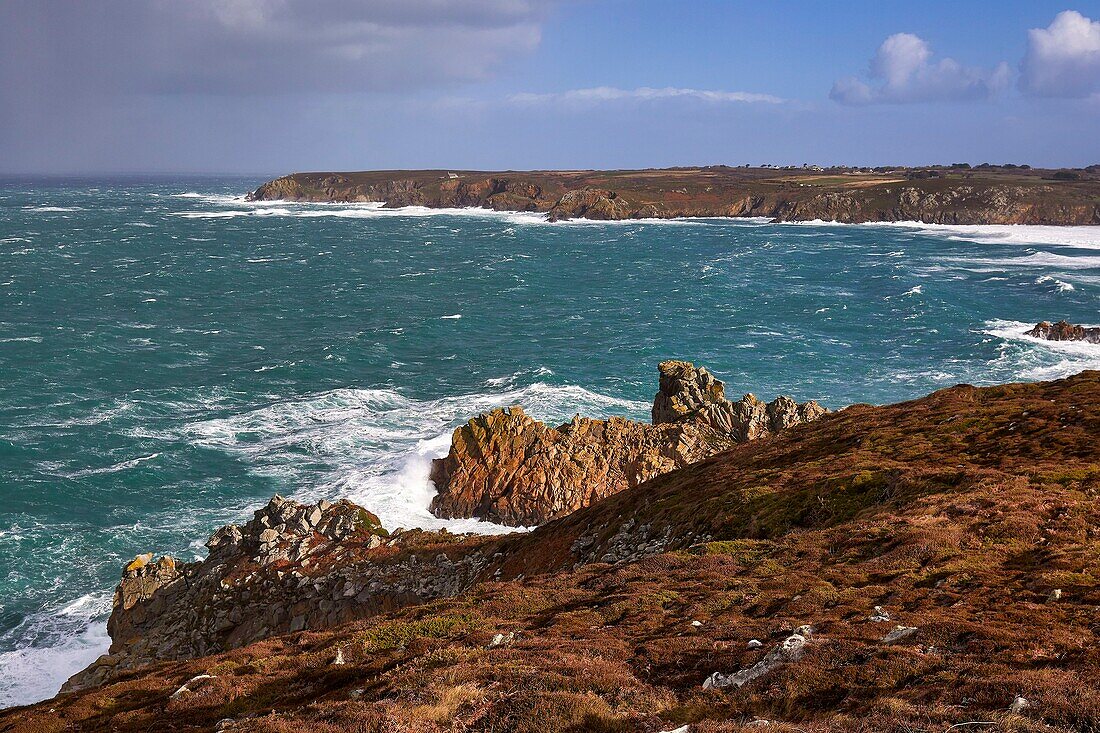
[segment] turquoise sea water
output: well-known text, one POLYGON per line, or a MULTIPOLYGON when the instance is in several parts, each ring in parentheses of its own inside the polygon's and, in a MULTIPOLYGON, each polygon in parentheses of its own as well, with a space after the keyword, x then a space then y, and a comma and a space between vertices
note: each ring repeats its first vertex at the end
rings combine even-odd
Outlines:
POLYGON ((238 197, 261 181, 250 179, 0 181, 0 706, 42 699, 106 648, 104 620, 121 563, 142 551, 201 557, 203 541, 219 524, 244 518, 276 492, 303 498, 349 496, 376 511, 389 526, 440 526, 487 531, 493 526, 435 520, 428 512, 427 461, 446 452, 450 429, 492 406, 519 403, 541 419, 564 420, 574 414, 647 416, 658 361, 675 356, 703 363, 727 382, 727 392, 818 399, 829 406, 908 399, 953 384, 1053 378, 1100 366, 1100 346, 1044 344, 1021 335, 1037 319, 1100 320, 1100 230, 1079 228, 778 225, 759 220, 548 224, 535 215, 303 204, 246 204, 238 197))

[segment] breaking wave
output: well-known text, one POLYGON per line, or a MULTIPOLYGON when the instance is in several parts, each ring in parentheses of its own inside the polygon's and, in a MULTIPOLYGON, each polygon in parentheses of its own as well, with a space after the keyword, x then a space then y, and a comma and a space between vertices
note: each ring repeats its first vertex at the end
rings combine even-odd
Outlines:
POLYGON ((1025 335, 1035 325, 1024 322, 998 319, 986 322, 981 332, 1001 340, 999 361, 1013 364, 1012 374, 1018 379, 1031 380, 1047 380, 1067 377, 1089 369, 1100 369, 1100 345, 1083 342, 1053 341, 1025 335))
POLYGON ((419 401, 387 389, 341 389, 290 401, 281 402, 238 415, 191 423, 184 430, 197 443, 242 457, 252 470, 277 477, 298 489, 291 496, 302 501, 345 496, 373 510, 387 527, 445 528, 458 532, 507 532, 513 529, 475 520, 441 520, 427 510, 435 491, 428 479, 431 459, 446 455, 452 430, 475 414, 497 407, 518 404, 535 418, 555 423, 566 421, 577 413, 594 416, 645 414, 649 405, 595 393, 576 386, 555 386, 539 383, 521 388, 419 401))

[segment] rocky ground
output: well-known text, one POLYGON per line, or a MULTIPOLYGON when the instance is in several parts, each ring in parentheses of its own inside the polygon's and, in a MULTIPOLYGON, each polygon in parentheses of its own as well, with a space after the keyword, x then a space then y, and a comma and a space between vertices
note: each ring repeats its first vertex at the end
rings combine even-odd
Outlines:
POLYGON ((194 566, 140 557, 125 570, 111 623, 120 663, 100 662, 68 695, 0 713, 1 731, 115 730, 120 731, 685 731, 1093 731, 1100 721, 1100 372, 1054 382, 982 388, 959 386, 907 403, 882 407, 858 405, 727 450, 613 495, 526 534, 489 538, 414 532, 389 538, 368 512, 347 503, 306 506, 275 500, 246 525, 214 533, 210 559, 194 566), (126 649, 140 647, 162 660, 127 668, 126 649))
POLYGON ((1036 170, 1010 166, 985 166, 973 168, 799 169, 709 167, 627 171, 374 171, 339 173, 296 173, 267 182, 248 195, 250 199, 328 202, 380 202, 387 206, 480 207, 497 210, 543 212, 553 221, 578 217, 603 220, 687 217, 768 217, 783 221, 823 220, 844 222, 911 221, 945 224, 1100 224, 1100 170, 1036 170))

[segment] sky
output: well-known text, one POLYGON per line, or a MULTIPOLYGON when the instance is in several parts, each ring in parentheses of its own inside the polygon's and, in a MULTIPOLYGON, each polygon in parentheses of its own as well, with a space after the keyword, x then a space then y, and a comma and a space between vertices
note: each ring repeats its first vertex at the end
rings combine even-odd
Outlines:
POLYGON ((399 168, 475 169, 618 168, 707 164, 918 165, 959 162, 1027 163, 1035 166, 1074 167, 1100 163, 1100 3, 1038 0, 846 0, 842 3, 786 0, 260 0, 0 0, 0 173, 230 173, 272 175, 294 171, 399 168))

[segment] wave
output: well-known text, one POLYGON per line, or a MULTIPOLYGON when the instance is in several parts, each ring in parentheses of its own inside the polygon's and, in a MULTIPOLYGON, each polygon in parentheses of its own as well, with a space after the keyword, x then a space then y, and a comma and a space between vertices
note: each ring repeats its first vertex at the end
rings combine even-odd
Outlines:
POLYGON ((989 258, 947 258, 946 261, 968 265, 1029 268, 1084 269, 1100 269, 1100 256, 1071 256, 1041 251, 1021 257, 989 258))
POLYGON ((24 211, 28 211, 42 213, 66 213, 83 211, 83 208, 79 207, 44 206, 32 207, 34 206, 24 207, 24 211))
POLYGON ((59 608, 44 609, 28 616, 19 626, 4 635, 21 643, 4 645, 21 647, 0 654, 0 708, 31 703, 54 696, 69 676, 90 664, 108 648, 110 642, 104 618, 111 608, 111 593, 85 595, 59 608))
POLYGON ((1035 280, 1035 284, 1042 285, 1050 285, 1058 292, 1071 292, 1075 291, 1075 287, 1070 283, 1061 280, 1049 275, 1042 275, 1035 280))
POLYGON ((1001 352, 1001 360, 1014 362, 1013 373, 1021 380, 1045 380, 1063 378, 1091 369, 1100 369, 1100 345, 1083 342, 1065 341, 1052 341, 1026 335, 1027 331, 1033 328, 1034 324, 1017 321, 996 319, 986 322, 980 332, 1004 341, 1001 352))
POLYGON ((341 389, 274 404, 241 414, 189 423, 184 430, 187 437, 200 445, 239 456, 254 472, 277 478, 294 499, 312 501, 321 498, 346 497, 371 509, 387 527, 445 528, 457 532, 502 533, 514 529, 475 520, 441 520, 427 510, 435 491, 428 479, 431 460, 446 455, 453 429, 478 413, 497 407, 518 404, 534 417, 554 423, 567 421, 576 413, 595 416, 621 414, 643 417, 648 409, 647 404, 603 395, 575 386, 553 386, 537 382, 530 386, 429 400, 416 400, 389 389, 341 389))
POLYGON ((725 217, 689 217, 605 220, 579 218, 550 222, 547 214, 538 212, 500 211, 478 207, 437 207, 415 206, 388 207, 382 202, 348 203, 336 202, 303 202, 284 200, 246 201, 243 196, 233 196, 177 194, 175 197, 197 199, 212 205, 234 207, 223 210, 170 212, 170 215, 190 219, 230 219, 239 217, 348 218, 352 219, 447 217, 466 217, 495 219, 518 225, 550 225, 558 227, 575 227, 649 225, 684 226, 726 224, 741 226, 760 226, 769 224, 772 220, 766 217, 729 218, 725 217))
POLYGON ((820 220, 793 222, 776 222, 783 226, 823 226, 908 229, 945 237, 950 240, 990 244, 1055 245, 1087 249, 1100 249, 1100 226, 998 225, 954 225, 932 224, 915 221, 848 223, 820 220))

